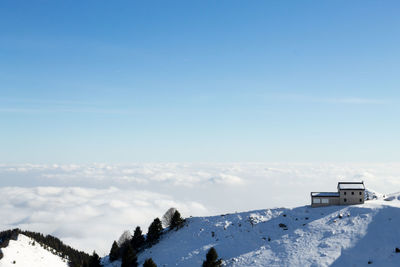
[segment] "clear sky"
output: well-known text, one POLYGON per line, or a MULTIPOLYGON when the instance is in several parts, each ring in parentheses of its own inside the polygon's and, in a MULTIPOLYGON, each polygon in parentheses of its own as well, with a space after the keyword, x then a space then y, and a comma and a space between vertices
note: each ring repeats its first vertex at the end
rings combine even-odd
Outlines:
POLYGON ((161 161, 203 162, 250 161, 310 162, 329 161, 397 161, 400 156, 400 80, 400 1, 131 1, 17 1, 5 0, 0 2, 0 162, 59 163, 161 161))

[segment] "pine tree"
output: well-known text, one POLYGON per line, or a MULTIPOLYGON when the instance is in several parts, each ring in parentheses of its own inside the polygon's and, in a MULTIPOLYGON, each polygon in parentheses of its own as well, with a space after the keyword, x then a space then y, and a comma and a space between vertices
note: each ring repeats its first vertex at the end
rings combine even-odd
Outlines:
POLYGON ((183 224, 184 220, 181 216, 181 215, 178 210, 176 210, 173 215, 172 219, 171 220, 170 227, 171 229, 178 228, 183 224))
POLYGON ((222 264, 222 260, 220 259, 218 259, 218 255, 214 247, 212 247, 208 252, 206 256, 206 261, 204 261, 202 266, 205 267, 220 267, 222 264))
POLYGON ((120 249, 116 241, 114 241, 112 245, 112 247, 109 254, 109 258, 111 262, 115 261, 116 260, 120 257, 120 249))
POLYGON ((162 229, 162 224, 159 218, 156 218, 149 227, 147 235, 147 240, 146 240, 149 244, 153 244, 156 242, 157 242, 161 235, 163 228, 162 229))
POLYGON ((131 240, 132 247, 137 251, 141 251, 140 250, 143 246, 145 242, 145 239, 141 229, 139 226, 137 226, 134 232, 134 234, 131 240))
POLYGON ((99 255, 94 251, 91 257, 90 257, 88 266, 91 267, 99 267, 103 266, 101 264, 99 255))
POLYGON ((157 267, 157 266, 151 258, 147 259, 146 259, 143 265, 143 267, 157 267))
POLYGON ((121 267, 137 267, 138 265, 137 260, 137 256, 135 251, 131 245, 132 244, 128 244, 125 249, 122 256, 122 260, 121 267))

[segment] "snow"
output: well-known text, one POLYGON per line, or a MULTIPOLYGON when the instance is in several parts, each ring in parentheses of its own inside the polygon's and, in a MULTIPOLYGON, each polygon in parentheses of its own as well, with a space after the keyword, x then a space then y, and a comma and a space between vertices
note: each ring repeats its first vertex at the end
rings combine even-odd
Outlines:
MULTIPOLYGON (((386 196, 370 190, 366 190, 373 200, 368 200, 364 204, 349 206, 333 206, 314 208, 307 206, 302 206, 294 208, 280 208, 259 210, 208 217, 194 217, 188 218, 184 226, 177 231, 166 231, 159 243, 137 255, 141 266, 146 258, 151 258, 160 266, 179 266, 183 267, 200 266, 207 252, 211 247, 215 247, 219 255, 224 261, 224 267, 237 267, 288 266, 293 267, 338 266, 369 266, 368 261, 374 266, 390 267, 399 266, 400 254, 395 252, 395 248, 400 248, 400 193, 391 194, 386 196)), ((45 266, 60 267, 68 267, 66 260, 55 255, 43 248, 37 243, 33 246, 32 239, 20 234, 17 241, 11 240, 9 246, 2 249, 4 256, 0 261, 0 267, 22 266, 37 267, 45 266)), ((120 261, 110 263, 106 256, 103 261, 105 267, 120 267, 120 261)))
POLYGON ((364 193, 365 193, 365 200, 381 199, 385 198, 385 195, 378 192, 374 191, 370 189, 366 189, 364 193))
MULTIPOLYGON (((143 263, 146 258, 151 258, 160 266, 200 266, 209 248, 214 246, 220 256, 224 261, 224 266, 234 267, 289 266, 367 266, 369 261, 375 266, 396 267, 400 261, 400 253, 395 253, 395 248, 400 246, 400 193, 385 201, 381 198, 368 201, 364 204, 349 206, 334 206, 315 208, 305 206, 289 209, 282 208, 261 210, 208 217, 199 217, 189 218, 185 226, 179 230, 166 232, 159 243, 141 253, 139 257, 139 264, 143 263)), ((119 267, 119 263, 108 264, 107 257, 104 261, 106 267, 119 267)))
POLYGON ((313 196, 325 197, 323 196, 331 197, 338 197, 341 195, 337 192, 313 192, 311 193, 312 195, 313 196))
POLYGON ((339 189, 344 190, 348 190, 352 189, 357 190, 364 190, 365 188, 363 183, 339 183, 338 185, 339 189))
POLYGON ((170 207, 176 207, 183 216, 208 216, 234 212, 279 207, 290 208, 310 204, 310 191, 328 192, 335 191, 339 181, 365 181, 365 185, 381 192, 391 192, 399 190, 400 163, 267 163, 149 163, 103 164, 99 163, 76 165, 38 164, 0 164, 0 230, 16 228, 53 235, 77 249, 90 253, 94 250, 101 255, 107 254, 113 241, 126 229, 133 230, 137 225, 146 231, 154 218, 161 217, 170 207))
POLYGON ((396 193, 390 194, 386 196, 385 196, 384 200, 387 201, 391 201, 395 200, 400 201, 400 192, 396 193))
POLYGON ((19 234, 17 240, 10 240, 9 244, 6 248, 2 248, 1 250, 5 256, 0 260, 0 267, 64 267, 68 267, 67 260, 63 259, 60 257, 45 249, 32 239, 24 235, 19 234))

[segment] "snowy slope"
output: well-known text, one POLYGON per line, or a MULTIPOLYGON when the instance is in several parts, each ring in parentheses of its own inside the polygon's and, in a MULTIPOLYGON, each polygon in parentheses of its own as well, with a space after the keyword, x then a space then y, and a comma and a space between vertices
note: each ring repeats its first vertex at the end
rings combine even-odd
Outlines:
MULTIPOLYGON (((397 194, 390 202, 380 199, 368 201, 363 205, 314 208, 306 206, 290 209, 283 208, 263 210, 209 217, 190 218, 184 228, 166 233, 158 244, 140 254, 139 263, 150 257, 160 266, 200 266, 208 249, 214 245, 220 257, 224 259, 226 266, 236 267, 263 266, 367 266, 369 262, 375 266, 400 266, 400 253, 395 253, 395 248, 400 246, 400 198, 397 194)), ((119 266, 118 262, 105 267, 119 266)))
POLYGON ((67 261, 45 249, 32 239, 24 235, 19 234, 17 240, 10 240, 9 244, 6 248, 2 248, 1 250, 5 256, 0 260, 0 267, 68 267, 67 261))
MULTIPOLYGON (((315 208, 304 206, 291 209, 282 208, 253 211, 209 217, 201 217, 189 218, 182 229, 165 233, 159 243, 141 253, 138 258, 141 265, 146 258, 152 258, 159 266, 181 266, 185 267, 200 266, 209 248, 214 246, 227 267, 294 266, 400 266, 400 253, 395 252, 396 247, 400 248, 400 193, 387 195, 384 199, 381 194, 375 194, 378 199, 371 200, 362 205, 315 208)), ((8 247, 2 249, 4 256, 0 261, 0 267, 22 266, 37 267, 45 266, 60 267, 68 267, 67 262, 42 247, 37 243, 33 246, 33 239, 20 234, 17 241, 11 240, 8 247)), ((119 267, 121 262, 110 263, 104 258, 105 267, 119 267)))

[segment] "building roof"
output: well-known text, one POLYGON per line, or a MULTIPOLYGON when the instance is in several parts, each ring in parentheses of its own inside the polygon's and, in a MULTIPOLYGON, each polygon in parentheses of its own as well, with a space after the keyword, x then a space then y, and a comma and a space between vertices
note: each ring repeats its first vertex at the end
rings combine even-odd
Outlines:
POLYGON ((365 190, 365 187, 363 182, 339 182, 338 185, 338 190, 365 190))
POLYGON ((311 196, 316 197, 339 197, 339 193, 337 192, 313 192, 312 191, 311 196))

